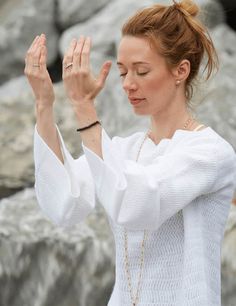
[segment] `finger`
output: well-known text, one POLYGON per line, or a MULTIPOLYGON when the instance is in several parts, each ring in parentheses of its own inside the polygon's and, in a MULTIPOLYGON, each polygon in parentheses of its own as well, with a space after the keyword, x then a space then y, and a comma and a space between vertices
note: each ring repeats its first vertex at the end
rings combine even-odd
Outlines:
POLYGON ((46 42, 46 38, 45 34, 41 34, 38 47, 39 52, 38 59, 34 59, 39 61, 37 63, 39 64, 42 71, 46 69, 47 53, 46 42))
POLYGON ((46 40, 46 38, 44 34, 41 34, 39 37, 39 38, 36 42, 32 47, 31 52, 33 54, 39 49, 41 45, 45 44, 46 40))
POLYGON ((39 36, 37 35, 31 44, 28 50, 27 51, 25 59, 25 63, 27 66, 27 62, 28 62, 32 52, 32 48, 34 47, 37 42, 39 38, 39 36))
POLYGON ((63 78, 67 75, 70 70, 71 70, 72 66, 68 67, 66 66, 69 64, 73 62, 73 57, 74 49, 75 49, 77 44, 77 40, 74 38, 73 38, 67 51, 64 56, 63 61, 63 78))
POLYGON ((32 66, 34 64, 38 64, 38 61, 34 61, 39 57, 40 46, 46 43, 46 38, 44 34, 41 34, 35 42, 30 49, 28 53, 27 61, 30 66, 32 66), (35 54, 37 51, 37 55, 35 54), (35 60, 35 56, 37 57, 35 60))
POLYGON ((75 38, 73 38, 64 56, 63 61, 64 66, 73 61, 73 55, 75 47, 76 47, 77 41, 75 38))
POLYGON ((86 38, 82 35, 81 35, 76 47, 74 51, 73 58, 73 69, 74 71, 78 71, 80 67, 81 61, 81 53, 84 45, 85 39, 86 38))
POLYGON ((34 46, 37 42, 40 37, 38 34, 33 41, 31 45, 28 50, 31 51, 34 46))
POLYGON ((40 68, 34 65, 39 65, 40 55, 41 51, 41 47, 44 43, 45 37, 44 37, 41 35, 33 47, 31 53, 31 55, 29 59, 29 64, 33 70, 38 69, 40 68))
POLYGON ((46 45, 46 35, 45 34, 41 34, 40 39, 40 44, 47 46, 46 45))
POLYGON ((88 70, 90 65, 89 63, 90 63, 89 59, 90 55, 91 43, 91 38, 89 37, 87 37, 84 43, 84 44, 81 54, 81 65, 80 65, 82 70, 85 69, 83 70, 88 70))
POLYGON ((40 70, 43 71, 47 70, 47 49, 45 45, 42 45, 40 51, 40 55, 39 60, 40 70))
POLYGON ((111 61, 108 61, 104 63, 100 71, 100 73, 98 78, 98 82, 99 88, 103 88, 107 77, 109 73, 112 63, 111 61))

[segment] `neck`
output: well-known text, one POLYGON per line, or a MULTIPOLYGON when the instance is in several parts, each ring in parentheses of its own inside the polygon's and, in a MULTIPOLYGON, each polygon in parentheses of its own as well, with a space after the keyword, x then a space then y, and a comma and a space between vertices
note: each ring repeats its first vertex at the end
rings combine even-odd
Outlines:
MULTIPOLYGON (((178 104, 178 109, 169 109, 169 110, 162 113, 161 112, 150 117, 151 124, 150 125, 150 131, 149 136, 157 145, 161 139, 166 138, 172 138, 172 137, 174 133, 177 129, 185 129, 184 126, 186 123, 188 119, 193 117, 192 113, 187 109, 186 104, 185 104, 181 107, 180 108, 178 104)), ((186 128, 187 130, 191 130, 193 127, 193 125, 196 125, 196 121, 191 120, 186 128)))

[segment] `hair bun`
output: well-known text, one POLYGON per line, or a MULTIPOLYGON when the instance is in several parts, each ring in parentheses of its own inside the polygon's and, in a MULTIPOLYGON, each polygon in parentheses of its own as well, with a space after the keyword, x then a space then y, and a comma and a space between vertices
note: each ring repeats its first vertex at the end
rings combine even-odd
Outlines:
POLYGON ((185 12, 187 13, 186 15, 190 15, 194 17, 198 15, 199 11, 199 7, 198 6, 194 1, 190 0, 183 0, 179 2, 177 2, 174 0, 173 1, 175 6, 179 9, 185 14, 185 12))

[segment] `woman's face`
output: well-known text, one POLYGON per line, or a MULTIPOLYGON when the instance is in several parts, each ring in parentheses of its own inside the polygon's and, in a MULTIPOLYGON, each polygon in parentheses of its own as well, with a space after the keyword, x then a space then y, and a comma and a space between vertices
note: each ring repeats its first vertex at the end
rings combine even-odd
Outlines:
POLYGON ((123 88, 133 106, 135 112, 143 115, 147 114, 149 115, 164 111, 167 106, 173 101, 176 94, 176 80, 168 68, 164 58, 151 48, 147 39, 131 36, 124 36, 121 40, 118 50, 117 63, 120 72, 123 88))

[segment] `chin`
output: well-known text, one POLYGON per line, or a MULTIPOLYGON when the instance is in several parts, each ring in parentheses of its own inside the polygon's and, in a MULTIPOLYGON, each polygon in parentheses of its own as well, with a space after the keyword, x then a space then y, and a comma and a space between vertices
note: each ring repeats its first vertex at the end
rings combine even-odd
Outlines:
POLYGON ((134 108, 133 111, 135 114, 142 116, 149 116, 150 114, 150 113, 147 108, 143 107, 144 108, 134 108))

